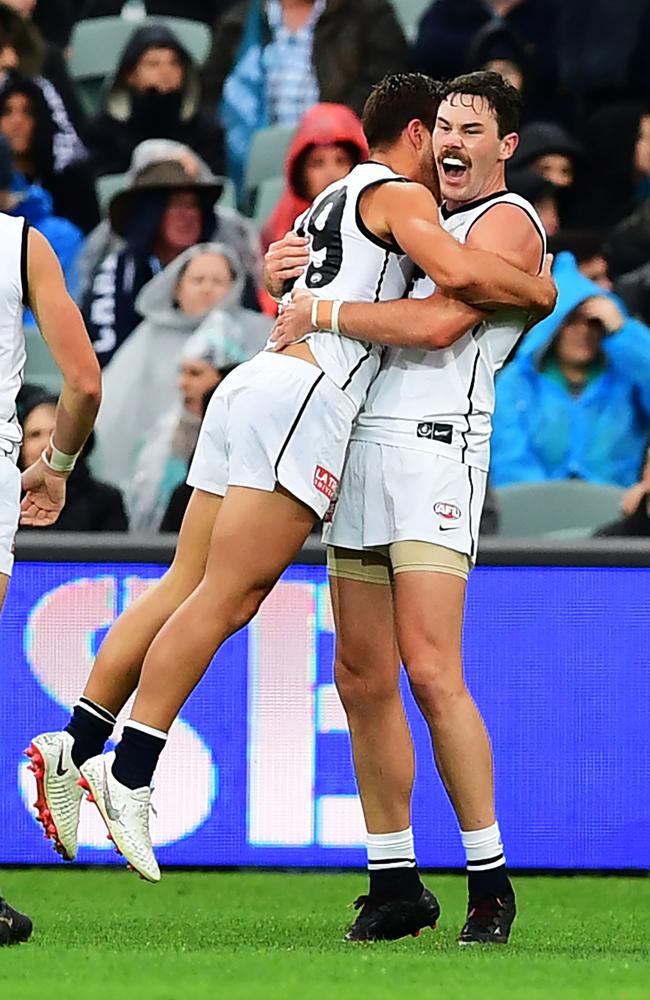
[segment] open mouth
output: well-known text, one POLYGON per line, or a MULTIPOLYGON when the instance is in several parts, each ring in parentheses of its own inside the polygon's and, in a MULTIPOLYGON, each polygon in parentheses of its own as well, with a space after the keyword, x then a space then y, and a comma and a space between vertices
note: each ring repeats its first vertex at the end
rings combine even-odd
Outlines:
POLYGON ((464 161, 457 157, 453 156, 445 156, 440 160, 445 177, 449 179, 462 179, 468 170, 468 166, 464 161))

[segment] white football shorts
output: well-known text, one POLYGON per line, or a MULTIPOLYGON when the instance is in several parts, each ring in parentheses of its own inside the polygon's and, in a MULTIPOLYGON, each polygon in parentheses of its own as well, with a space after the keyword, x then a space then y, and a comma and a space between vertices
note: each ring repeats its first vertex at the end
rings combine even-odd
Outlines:
POLYGON ((15 537, 18 526, 20 511, 20 472, 12 459, 0 453, 0 574, 11 576, 14 560, 13 550, 15 537))
POLYGON ((479 524, 486 491, 487 473, 438 454, 364 441, 351 440, 338 497, 324 525, 323 540, 329 545, 355 550, 387 546, 400 541, 419 541, 432 543, 468 555, 473 564, 476 557, 479 524))
POLYGON ((357 405, 320 368, 299 358, 262 351, 227 376, 214 393, 207 409, 187 481, 191 487, 223 496, 229 486, 248 487, 272 492, 278 484, 323 517, 333 501, 338 488, 357 405))

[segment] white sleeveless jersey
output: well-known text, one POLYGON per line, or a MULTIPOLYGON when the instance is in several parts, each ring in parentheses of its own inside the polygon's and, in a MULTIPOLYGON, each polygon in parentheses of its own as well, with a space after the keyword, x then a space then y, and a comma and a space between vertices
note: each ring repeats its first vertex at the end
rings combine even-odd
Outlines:
MULTIPOLYGON (((523 311, 515 308, 504 308, 493 313, 488 320, 478 324, 447 349, 429 351, 418 349, 390 349, 385 352, 381 367, 353 433, 352 438, 441 454, 487 472, 489 465, 489 445, 495 401, 495 376, 515 347, 529 318, 523 311)), ((546 249, 544 229, 533 207, 524 199, 514 193, 502 192, 451 211, 441 208, 441 225, 461 243, 465 243, 472 226, 497 204, 515 204, 530 217, 541 237, 540 268, 546 249)), ((416 281, 410 294, 412 298, 425 298, 434 293, 435 285, 427 276, 416 281)))
POLYGON ((23 329, 23 307, 27 294, 26 279, 27 257, 27 236, 28 226, 22 218, 16 218, 0 213, 0 454, 14 454, 22 439, 22 432, 17 418, 15 401, 21 385, 26 356, 23 329))
MULTIPOLYGON (((359 209, 360 198, 370 188, 387 182, 406 180, 383 164, 367 162, 357 166, 344 178, 329 186, 296 222, 296 231, 310 237, 310 263, 305 273, 296 282, 294 287, 307 289, 320 299, 375 302, 402 298, 413 273, 413 265, 396 244, 385 243, 365 227, 359 209)), ((379 346, 326 332, 310 334, 305 339, 323 371, 360 406, 365 398, 369 387, 379 370, 382 352, 379 346)))

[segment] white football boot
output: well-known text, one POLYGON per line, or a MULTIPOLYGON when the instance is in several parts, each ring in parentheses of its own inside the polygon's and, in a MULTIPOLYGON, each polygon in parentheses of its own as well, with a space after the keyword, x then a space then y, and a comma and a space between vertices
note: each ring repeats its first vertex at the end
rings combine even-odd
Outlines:
POLYGON ((34 804, 38 820, 43 826, 47 838, 53 841, 55 849, 65 860, 72 861, 76 855, 80 808, 83 794, 78 785, 80 773, 72 759, 71 753, 74 742, 73 737, 65 731, 40 734, 34 738, 25 753, 31 760, 30 769, 36 777, 37 798, 34 804))
POLYGON ((111 772, 116 753, 111 752, 88 759, 81 767, 80 787, 88 792, 88 799, 96 805, 106 825, 117 852, 124 856, 130 867, 137 871, 143 879, 153 882, 161 881, 160 870, 153 851, 149 827, 149 816, 151 808, 151 788, 143 787, 133 790, 117 781, 111 772))

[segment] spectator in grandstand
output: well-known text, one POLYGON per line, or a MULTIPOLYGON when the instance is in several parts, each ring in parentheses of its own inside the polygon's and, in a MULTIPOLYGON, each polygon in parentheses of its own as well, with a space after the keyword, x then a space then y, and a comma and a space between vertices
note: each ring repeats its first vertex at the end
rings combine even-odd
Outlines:
POLYGON ((81 7, 81 17, 84 19, 107 16, 117 16, 140 17, 161 15, 166 16, 176 16, 204 22, 211 26, 217 17, 230 6, 232 6, 233 0, 141 0, 134 3, 133 0, 83 0, 81 7))
POLYGON ((612 227, 626 219, 650 194, 650 117, 643 104, 628 102, 601 108, 588 118, 585 133, 589 169, 580 187, 571 222, 574 226, 600 229, 612 227))
MULTIPOLYGON (((613 288, 613 283, 609 275, 608 262, 605 255, 605 235, 594 230, 562 230, 556 233, 548 233, 552 238, 549 243, 549 251, 555 255, 565 251, 571 253, 575 259, 580 272, 599 286, 604 291, 611 292, 613 288)), ((638 310, 632 308, 626 303, 628 310, 631 314, 638 315, 638 310)))
MULTIPOLYGON (((47 237, 53 248, 62 267, 69 290, 73 295, 77 284, 77 263, 83 240, 83 234, 74 224, 65 219, 54 216, 52 210, 52 200, 49 194, 38 185, 31 185, 13 169, 14 154, 4 137, 0 133, 0 209, 8 214, 24 218, 47 237)), ((30 311, 25 311, 25 322, 28 325, 34 322, 30 311)))
MULTIPOLYGON (((142 156, 135 159, 138 164, 131 184, 112 199, 109 212, 113 232, 124 239, 122 244, 105 246, 106 230, 91 237, 92 255, 96 257, 96 242, 105 248, 101 259, 92 266, 92 274, 82 297, 82 309, 101 364, 106 365, 137 324, 136 298, 141 288, 160 270, 193 245, 212 239, 229 245, 246 256, 246 277, 242 299, 245 305, 258 307, 257 290, 255 285, 259 246, 252 247, 250 228, 237 214, 213 206, 221 191, 221 183, 186 147, 152 142, 142 156)), ((86 271, 90 268, 87 261, 82 264, 86 271)))
POLYGON ((179 368, 176 404, 161 416, 142 443, 132 479, 125 490, 132 531, 152 534, 158 531, 173 494, 177 487, 185 482, 204 414, 204 399, 234 367, 250 358, 259 346, 260 341, 246 343, 231 335, 232 324, 229 315, 221 309, 213 310, 183 346, 179 368))
POLYGON ((289 149, 285 166, 286 190, 264 228, 262 234, 263 250, 267 249, 270 243, 283 237, 292 226, 296 219, 329 184, 347 175, 353 167, 368 157, 368 147, 360 121, 354 112, 342 105, 322 103, 305 112, 289 149))
POLYGON ((559 254, 553 273, 560 293, 555 311, 527 335, 515 358, 497 378, 491 472, 494 485, 572 478, 627 487, 636 482, 646 441, 650 436, 650 332, 642 323, 627 316, 612 297, 603 294, 601 288, 580 273, 571 254, 559 254))
POLYGON ((583 155, 582 147, 563 127, 551 122, 534 122, 524 127, 521 132, 519 144, 511 162, 512 168, 518 170, 530 170, 545 178, 559 188, 570 188, 575 182, 577 165, 583 155))
POLYGON ((138 454, 143 442, 161 416, 168 412, 174 398, 180 358, 190 335, 195 332, 208 314, 218 306, 222 316, 213 321, 233 343, 233 351, 241 345, 242 354, 252 354, 263 347, 271 328, 271 320, 240 305, 245 276, 241 263, 234 252, 225 245, 208 243, 194 246, 184 252, 144 287, 138 297, 137 309, 145 318, 129 339, 118 351, 105 372, 103 405, 97 422, 98 448, 98 465, 107 481, 126 487, 132 476, 138 454))
POLYGON ((508 184, 509 190, 520 195, 532 203, 538 214, 548 237, 554 237, 560 228, 557 191, 558 190, 554 184, 540 175, 530 170, 509 170, 508 175, 508 184))
POLYGON ((105 99, 103 109, 90 125, 87 134, 93 165, 98 174, 122 173, 127 170, 134 147, 144 140, 152 138, 168 138, 185 144, 201 157, 215 174, 222 174, 224 169, 222 132, 214 116, 208 114, 201 108, 201 89, 198 69, 189 54, 172 31, 163 25, 155 24, 138 28, 125 47, 105 99))
MULTIPOLYGON (((128 527, 122 495, 118 489, 94 479, 87 464, 93 448, 93 435, 91 434, 74 469, 67 482, 65 505, 57 521, 49 530, 91 532, 126 531, 128 527)), ((22 471, 35 462, 49 443, 55 424, 57 398, 38 386, 26 384, 20 390, 17 400, 18 417, 23 429, 23 439, 18 466, 22 471)), ((40 527, 33 529, 39 532, 46 530, 40 527)))
POLYGON ((528 73, 534 86, 527 95, 527 113, 536 117, 547 115, 554 117, 558 107, 556 95, 557 85, 557 43, 558 21, 556 4, 550 0, 435 0, 422 17, 414 50, 414 67, 436 78, 453 77, 466 71, 475 61, 474 45, 482 40, 479 34, 490 26, 502 30, 506 29, 525 52, 528 73))
POLYGON ((523 94, 525 109, 534 104, 535 82, 530 68, 525 43, 505 24, 495 20, 489 22, 477 34, 472 42, 468 60, 468 70, 473 71, 485 70, 497 72, 523 94))
POLYGON ((66 62, 60 49, 55 45, 45 42, 35 24, 29 20, 31 13, 25 0, 4 0, 0 5, 0 71, 13 68, 34 79, 43 92, 58 131, 56 161, 77 157, 85 151, 78 134, 83 132, 85 125, 85 115, 67 70, 66 62))
POLYGON ((80 158, 55 171, 53 146, 56 129, 41 90, 37 84, 14 71, 9 71, 0 85, 0 133, 6 138, 14 152, 14 170, 29 184, 37 183, 51 194, 54 214, 68 219, 87 234, 98 223, 100 218, 95 189, 94 179, 87 160, 80 158))
POLYGON ((345 104, 360 114, 371 88, 385 73, 400 71, 407 62, 407 44, 389 0, 270 0, 265 5, 259 0, 240 0, 215 23, 213 43, 204 68, 204 91, 206 99, 215 107, 220 104, 226 136, 229 172, 237 184, 241 182, 251 137, 258 128, 274 124, 295 125, 309 108, 320 101, 345 104))
POLYGON ((602 527, 595 532, 595 536, 650 536, 650 444, 645 451, 643 464, 638 482, 627 490, 623 497, 621 505, 621 518, 602 527))

